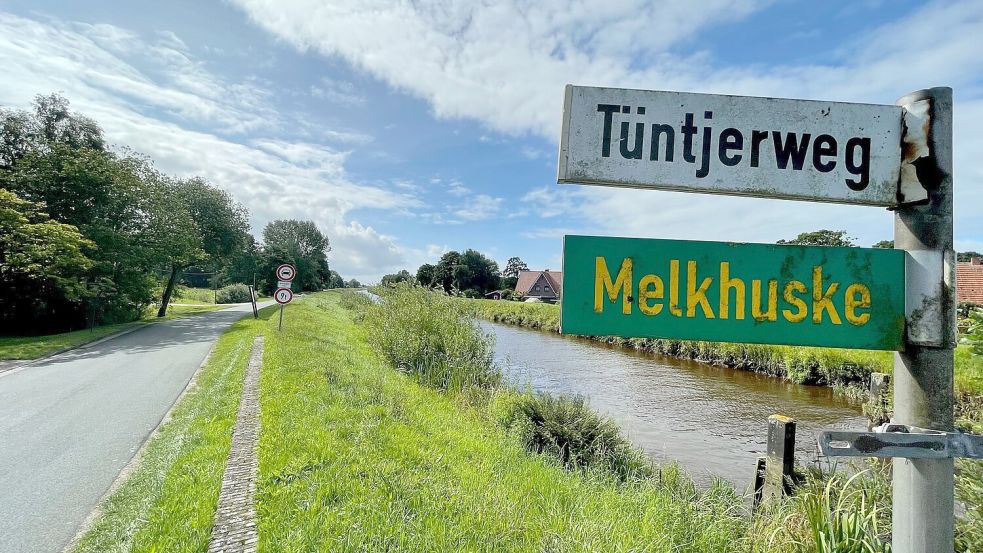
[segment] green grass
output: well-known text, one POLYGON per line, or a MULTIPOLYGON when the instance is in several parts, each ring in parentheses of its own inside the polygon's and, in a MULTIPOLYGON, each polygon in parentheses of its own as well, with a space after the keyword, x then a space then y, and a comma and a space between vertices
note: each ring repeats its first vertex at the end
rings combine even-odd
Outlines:
MULTIPOLYGON (((181 285, 177 285, 173 291, 171 301, 177 303, 214 304, 215 300, 216 291, 211 289, 203 288, 194 288, 181 285)), ((161 293, 156 293, 157 297, 161 296, 162 290, 161 293)))
POLYGON ((212 305, 194 306, 170 305, 164 318, 156 318, 156 308, 148 309, 142 320, 125 323, 101 326, 90 329, 40 336, 6 336, 0 337, 0 360, 28 360, 40 358, 64 349, 78 346, 139 325, 161 320, 168 320, 184 316, 221 309, 228 307, 212 305))
POLYGON ((528 453, 519 440, 455 397, 421 385, 413 376, 395 371, 369 346, 364 332, 339 305, 339 294, 326 292, 289 308, 283 333, 269 333, 261 383, 262 425, 258 495, 260 550, 268 551, 732 551, 744 549, 743 500, 724 484, 700 492, 672 467, 650 480, 621 485, 609 475, 568 471, 550 457, 528 453))
POLYGON ((164 424, 147 445, 140 464, 124 483, 100 506, 101 514, 76 547, 75 552, 159 551, 176 552, 204 551, 207 547, 242 388, 244 372, 254 337, 267 328, 274 309, 264 309, 259 320, 244 317, 220 337, 209 359, 198 375, 196 384, 176 406, 169 421, 164 424))

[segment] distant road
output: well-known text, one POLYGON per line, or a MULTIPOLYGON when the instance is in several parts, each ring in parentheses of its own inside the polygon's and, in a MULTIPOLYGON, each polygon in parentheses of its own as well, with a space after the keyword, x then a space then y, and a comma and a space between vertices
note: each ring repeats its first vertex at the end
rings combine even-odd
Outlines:
POLYGON ((78 528, 182 392, 218 336, 236 320, 252 313, 250 304, 152 324, 110 340, 57 355, 35 365, 0 374, 0 553, 59 552, 68 544, 78 528))

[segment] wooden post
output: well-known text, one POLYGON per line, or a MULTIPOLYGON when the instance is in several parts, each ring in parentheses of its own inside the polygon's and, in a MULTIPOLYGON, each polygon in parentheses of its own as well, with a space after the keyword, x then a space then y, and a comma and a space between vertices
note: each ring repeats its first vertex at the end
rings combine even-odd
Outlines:
POLYGON ((891 382, 889 374, 875 372, 871 374, 869 385, 869 395, 868 400, 864 407, 864 411, 867 416, 868 421, 867 425, 869 431, 882 424, 889 421, 889 411, 888 407, 887 396, 891 382))
POLYGON ((766 469, 767 457, 759 457, 756 462, 755 475, 753 487, 753 493, 752 510, 757 510, 762 501, 766 469))
POLYGON ((791 494, 794 463, 795 423, 794 419, 780 415, 771 415, 768 420, 767 456, 762 501, 765 505, 781 499, 783 495, 791 494))

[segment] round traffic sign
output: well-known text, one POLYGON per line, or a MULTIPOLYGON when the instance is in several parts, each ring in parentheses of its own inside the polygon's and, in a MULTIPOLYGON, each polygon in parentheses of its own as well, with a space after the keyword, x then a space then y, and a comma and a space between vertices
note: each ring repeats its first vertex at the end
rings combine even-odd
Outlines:
POLYGON ((291 302, 293 295, 291 290, 286 288, 280 288, 275 291, 274 296, 275 301, 280 304, 287 304, 291 302))
POLYGON ((296 270, 294 266, 289 264, 282 264, 276 268, 275 273, 279 280, 288 281, 292 281, 296 274, 296 270))

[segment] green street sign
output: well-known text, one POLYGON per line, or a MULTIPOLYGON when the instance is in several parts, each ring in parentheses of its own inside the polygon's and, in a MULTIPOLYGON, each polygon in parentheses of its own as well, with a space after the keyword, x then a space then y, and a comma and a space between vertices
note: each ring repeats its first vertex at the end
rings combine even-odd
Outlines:
POLYGON ((883 350, 901 350, 905 319, 905 254, 902 250, 619 238, 582 236, 564 237, 561 332, 567 334, 680 339, 749 343, 801 345, 883 350))

